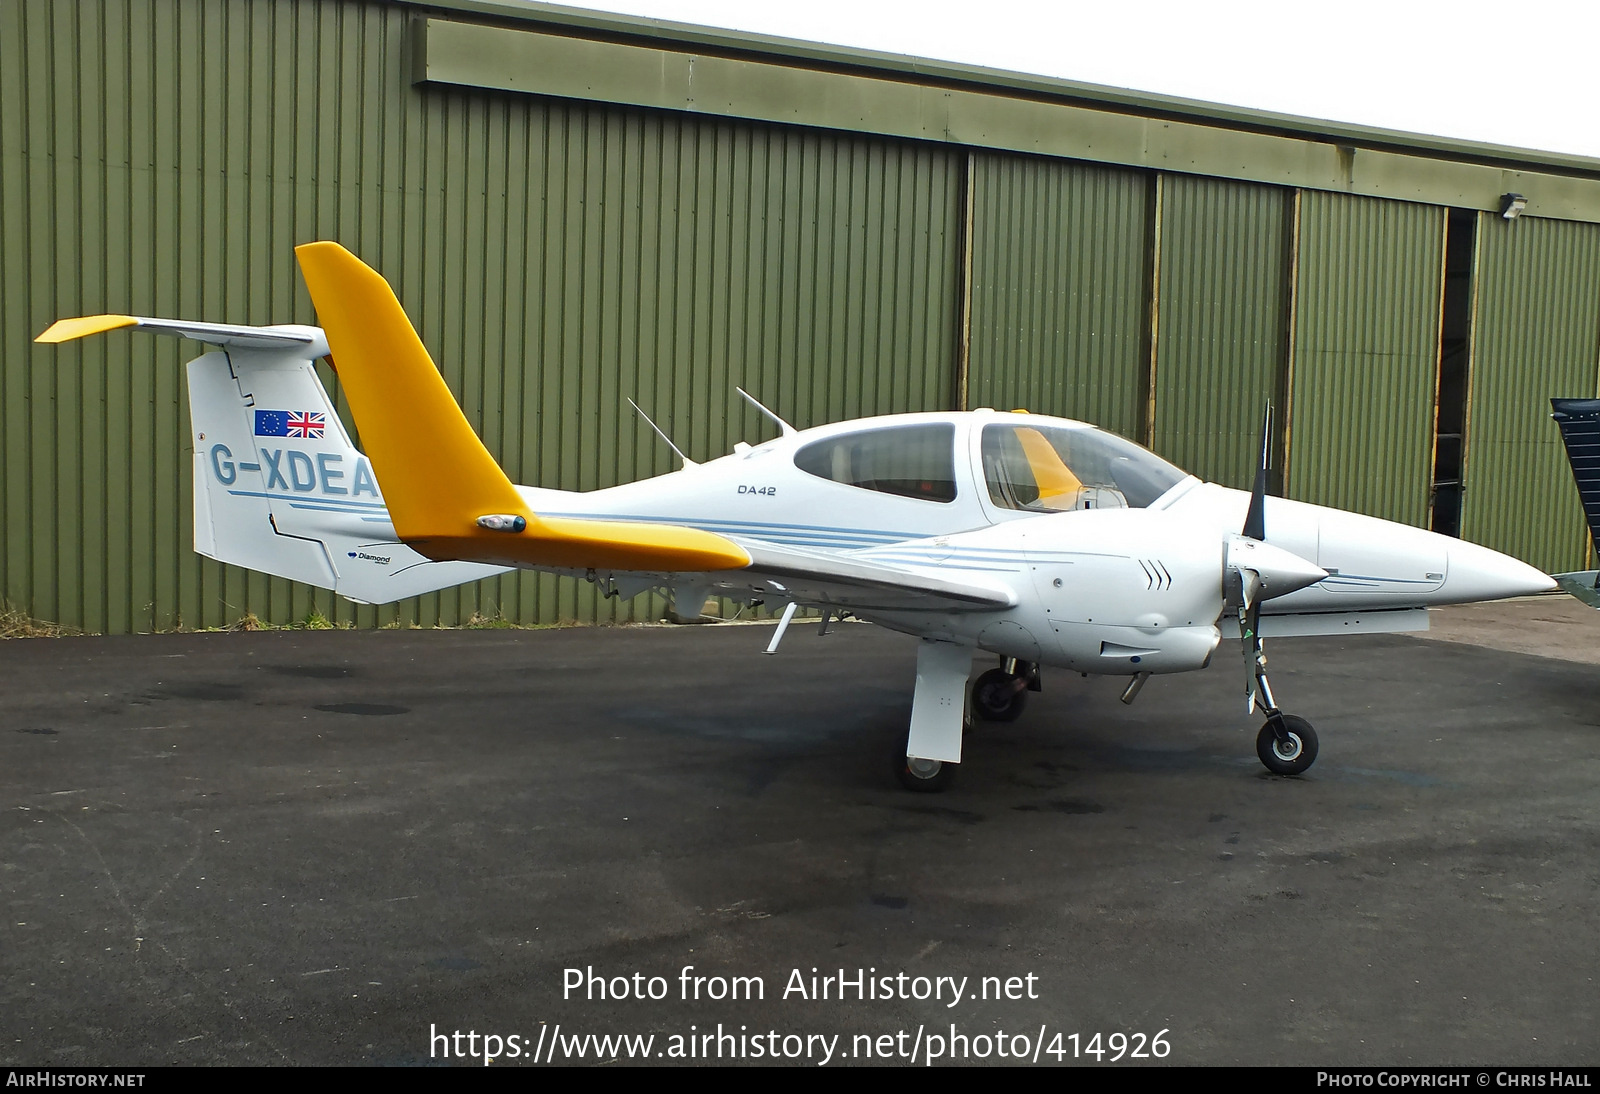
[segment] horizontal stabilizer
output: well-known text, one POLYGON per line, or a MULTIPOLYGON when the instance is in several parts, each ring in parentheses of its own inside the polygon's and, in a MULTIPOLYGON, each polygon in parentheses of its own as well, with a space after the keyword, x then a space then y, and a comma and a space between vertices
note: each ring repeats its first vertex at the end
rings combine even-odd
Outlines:
POLYGON ((328 349, 322 330, 314 326, 288 325, 262 327, 107 314, 58 320, 36 338, 35 342, 56 344, 118 329, 137 329, 149 332, 184 337, 208 344, 253 349, 292 349, 302 351, 302 356, 313 359, 327 355, 328 349))

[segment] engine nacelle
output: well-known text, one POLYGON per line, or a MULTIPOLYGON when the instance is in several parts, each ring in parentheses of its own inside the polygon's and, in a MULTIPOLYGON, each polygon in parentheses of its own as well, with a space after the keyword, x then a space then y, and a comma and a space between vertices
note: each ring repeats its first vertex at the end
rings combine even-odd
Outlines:
POLYGON ((1019 545, 1028 569, 1017 590, 1022 602, 1001 621, 988 623, 977 637, 980 647, 997 652, 1099 674, 1171 673, 1204 667, 1221 638, 1215 624, 1223 607, 1224 541, 1206 526, 1157 511, 1137 509, 1082 510, 1024 519, 970 534, 972 545, 991 538, 1019 545), (1020 642, 1039 651, 1035 659, 1015 647, 1020 642))

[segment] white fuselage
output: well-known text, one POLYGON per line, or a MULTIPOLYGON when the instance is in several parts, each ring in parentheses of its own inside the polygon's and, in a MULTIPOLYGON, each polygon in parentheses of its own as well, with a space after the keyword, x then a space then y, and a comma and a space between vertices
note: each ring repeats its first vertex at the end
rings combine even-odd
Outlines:
MULTIPOLYGON (((977 646, 1008 656, 1098 673, 1176 672, 1203 666, 1219 641, 1223 608, 1222 575, 1228 540, 1244 523, 1250 495, 1184 476, 1142 507, 1127 507, 1115 491, 1082 489, 1087 508, 1042 513, 1005 505, 979 440, 985 427, 1095 430, 1077 423, 1031 415, 976 411, 866 419, 801 431, 660 477, 584 494, 522 487, 530 507, 537 513, 665 523, 850 555, 911 569, 1008 587, 1015 592, 1016 606, 1000 611, 934 613, 922 611, 854 612, 895 630, 977 646), (796 453, 822 440, 919 423, 953 425, 954 497, 930 500, 837 481, 797 467, 796 453)), ((1321 581, 1265 602, 1266 617, 1392 611, 1544 591, 1551 581, 1537 570, 1490 550, 1409 526, 1286 499, 1268 498, 1265 507, 1266 541, 1328 572, 1321 581)))

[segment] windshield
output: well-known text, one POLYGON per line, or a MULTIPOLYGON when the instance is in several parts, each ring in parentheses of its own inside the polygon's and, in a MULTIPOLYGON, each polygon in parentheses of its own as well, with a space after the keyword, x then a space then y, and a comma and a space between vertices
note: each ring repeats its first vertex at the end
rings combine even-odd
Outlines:
POLYGON ((1097 429, 1008 423, 985 425, 982 436, 982 460, 987 487, 993 503, 1004 508, 1036 512, 1052 512, 1094 508, 1145 508, 1188 475, 1135 443, 1097 429))

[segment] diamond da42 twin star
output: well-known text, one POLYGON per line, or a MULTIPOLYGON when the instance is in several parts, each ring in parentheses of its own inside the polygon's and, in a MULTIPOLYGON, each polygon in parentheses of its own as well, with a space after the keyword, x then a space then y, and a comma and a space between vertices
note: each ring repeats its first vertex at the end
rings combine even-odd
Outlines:
POLYGON ((469 425, 387 282, 336 242, 301 245, 296 254, 322 326, 251 327, 112 315, 59 321, 39 338, 52 343, 124 327, 183 336, 217 347, 187 364, 194 452, 195 550, 215 559, 311 584, 362 602, 385 603, 521 567, 574 575, 626 598, 656 586, 672 590, 680 611, 696 613, 708 594, 786 606, 773 649, 797 606, 860 618, 919 638, 911 722, 896 771, 910 789, 940 789, 960 760, 966 709, 991 720, 1014 718, 1044 665, 1128 678, 1127 702, 1149 676, 1204 668, 1225 636, 1241 640, 1249 705, 1266 711, 1256 750, 1270 771, 1297 775, 1315 760, 1318 740, 1309 722, 1277 708, 1267 677, 1262 637, 1426 629, 1426 607, 1548 591, 1552 579, 1519 561, 1469 543, 1366 516, 1265 495, 1265 456, 1252 494, 1200 481, 1133 443, 1081 423, 1018 412, 907 413, 797 430, 775 416, 780 437, 651 479, 583 493, 513 485, 469 425), (331 352, 366 453, 352 445, 313 366, 331 352), (998 655, 1000 665, 967 685, 977 651, 998 655))

